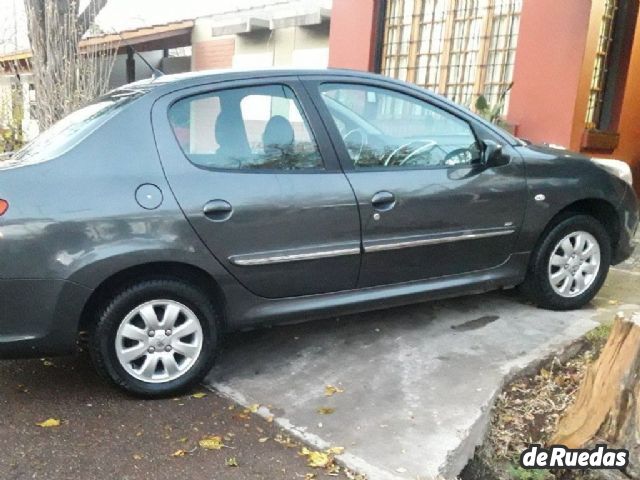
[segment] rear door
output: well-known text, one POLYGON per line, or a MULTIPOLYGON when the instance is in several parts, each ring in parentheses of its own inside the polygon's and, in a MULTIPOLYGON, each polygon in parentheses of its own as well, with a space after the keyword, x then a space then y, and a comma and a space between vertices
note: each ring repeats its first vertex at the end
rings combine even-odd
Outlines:
POLYGON ((508 145, 503 146, 510 159, 503 167, 487 168, 481 163, 482 137, 492 139, 488 130, 480 131, 466 118, 412 89, 381 81, 328 77, 325 82, 319 79, 306 83, 333 137, 347 176, 356 194, 360 208, 364 253, 359 283, 361 287, 433 278, 492 268, 505 262, 512 253, 524 213, 526 195, 524 169, 521 157, 508 145))
POLYGON ((339 165, 314 109, 309 109, 305 92, 295 78, 274 78, 264 81, 247 81, 192 88, 167 95, 156 102, 153 111, 153 123, 162 163, 173 192, 189 221, 215 257, 247 288, 258 295, 273 298, 331 292, 355 287, 360 263, 360 222, 354 194, 339 165))

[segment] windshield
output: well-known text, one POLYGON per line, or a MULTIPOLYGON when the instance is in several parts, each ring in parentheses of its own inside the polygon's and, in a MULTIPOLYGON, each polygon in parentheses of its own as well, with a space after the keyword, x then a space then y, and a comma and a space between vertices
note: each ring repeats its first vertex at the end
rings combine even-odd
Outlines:
POLYGON ((41 162, 56 157, 69 150, 124 106, 142 95, 146 91, 139 89, 129 89, 115 90, 97 99, 90 104, 73 112, 59 121, 41 134, 12 156, 7 162, 3 162, 3 167, 7 167, 41 162))

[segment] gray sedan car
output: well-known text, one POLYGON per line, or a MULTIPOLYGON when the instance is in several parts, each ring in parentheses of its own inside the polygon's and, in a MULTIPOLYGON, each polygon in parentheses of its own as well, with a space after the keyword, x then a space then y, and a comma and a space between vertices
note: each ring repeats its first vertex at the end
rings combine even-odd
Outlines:
POLYGON ((169 395, 187 389, 203 378, 212 365, 220 336, 226 331, 273 323, 315 318, 517 286, 541 308, 576 309, 590 301, 604 282, 609 266, 629 257, 638 223, 638 205, 628 165, 618 161, 598 161, 562 150, 529 145, 445 99, 414 86, 375 75, 336 70, 203 73, 168 76, 124 86, 68 116, 0 166, 0 358, 64 354, 74 351, 79 332, 89 331, 89 348, 97 370, 131 393, 147 396, 169 395))

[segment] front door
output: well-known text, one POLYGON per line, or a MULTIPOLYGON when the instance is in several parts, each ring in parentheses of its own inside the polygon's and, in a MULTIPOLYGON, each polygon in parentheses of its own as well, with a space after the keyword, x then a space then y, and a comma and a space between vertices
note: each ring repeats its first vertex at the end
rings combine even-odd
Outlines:
POLYGON ((161 98, 154 106, 153 121, 162 162, 173 192, 192 226, 218 260, 248 289, 258 295, 272 298, 338 291, 355 287, 360 263, 360 224, 354 193, 339 166, 323 129, 312 130, 312 125, 319 122, 312 109, 303 108, 305 92, 294 79, 281 78, 267 83, 243 82, 223 87, 198 87, 161 98))
POLYGON ((481 144, 469 120, 443 108, 412 90, 382 82, 364 84, 345 79, 344 83, 318 80, 307 85, 323 116, 330 119, 326 127, 336 139, 337 149, 349 180, 356 194, 360 210, 364 253, 359 286, 388 284, 446 276, 491 268, 505 262, 513 251, 516 235, 523 219, 525 203, 525 180, 522 161, 515 152, 509 164, 496 168, 486 168, 481 162, 481 144))

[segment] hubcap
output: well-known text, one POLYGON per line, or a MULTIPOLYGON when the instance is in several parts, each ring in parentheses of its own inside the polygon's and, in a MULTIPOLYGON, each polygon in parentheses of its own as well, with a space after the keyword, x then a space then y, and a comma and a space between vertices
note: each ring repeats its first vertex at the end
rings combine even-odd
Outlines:
POLYGON ((579 296, 589 288, 595 280, 600 270, 601 256, 599 244, 595 237, 586 231, 577 231, 567 235, 556 245, 550 258, 548 272, 549 281, 554 291, 561 296, 567 298, 579 296))
POLYGON ((203 343, 203 332, 200 322, 192 310, 180 303, 170 300, 154 300, 135 307, 123 320, 116 334, 115 344, 117 357, 121 365, 130 375, 139 380, 150 383, 162 383, 174 380, 182 376, 194 365, 200 354, 203 343))

